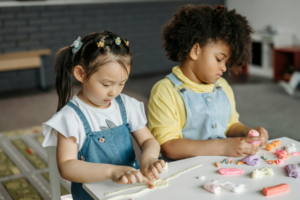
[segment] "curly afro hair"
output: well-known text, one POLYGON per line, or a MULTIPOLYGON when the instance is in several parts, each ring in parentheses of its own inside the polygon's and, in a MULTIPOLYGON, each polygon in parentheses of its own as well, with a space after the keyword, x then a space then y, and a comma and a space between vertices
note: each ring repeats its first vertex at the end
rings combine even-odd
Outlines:
POLYGON ((227 11, 227 8, 219 5, 217 5, 215 10, 209 5, 205 5, 187 5, 179 8, 179 11, 170 22, 163 27, 162 37, 163 41, 163 47, 166 52, 166 56, 171 60, 177 62, 181 62, 185 60, 193 46, 198 43, 202 49, 204 47, 209 43, 221 40, 227 43, 231 50, 231 56, 227 63, 227 68, 240 67, 251 62, 251 35, 253 31, 245 17, 239 14, 237 14, 235 10, 227 11))

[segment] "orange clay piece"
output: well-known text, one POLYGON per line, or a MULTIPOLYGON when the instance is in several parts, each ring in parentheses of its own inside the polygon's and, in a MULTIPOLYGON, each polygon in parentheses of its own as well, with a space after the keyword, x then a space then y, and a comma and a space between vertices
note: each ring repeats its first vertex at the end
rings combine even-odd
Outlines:
POLYGON ((267 144, 266 146, 266 150, 271 151, 275 148, 274 147, 272 144, 267 144))
POLYGON ((269 196, 277 194, 288 191, 289 189, 289 185, 284 183, 282 184, 281 184, 270 187, 263 188, 262 192, 264 196, 269 196))
POLYGON ((215 165, 218 169, 220 167, 217 162, 218 161, 215 161, 215 165))
POLYGON ((244 162, 242 161, 238 161, 237 164, 238 165, 244 164, 244 162))
POLYGON ((276 160, 265 160, 266 162, 272 165, 276 165, 277 164, 276 160))
POLYGON ((275 147, 281 145, 281 141, 277 140, 273 141, 272 140, 272 145, 275 147))
POLYGON ((233 160, 230 160, 231 165, 233 162, 233 160))

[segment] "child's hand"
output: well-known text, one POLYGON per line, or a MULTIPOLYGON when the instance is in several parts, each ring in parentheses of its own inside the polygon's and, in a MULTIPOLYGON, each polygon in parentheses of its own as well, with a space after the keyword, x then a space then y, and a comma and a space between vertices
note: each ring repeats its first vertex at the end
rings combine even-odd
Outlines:
POLYGON ((155 187, 154 186, 152 180, 147 178, 142 175, 142 173, 134 168, 125 166, 115 166, 115 170, 114 168, 112 174, 111 179, 112 181, 121 184, 135 184, 137 179, 138 183, 145 182, 148 184, 151 189, 155 187))
POLYGON ((250 155, 254 155, 258 151, 258 147, 249 143, 250 142, 257 140, 257 137, 236 137, 234 138, 228 138, 224 139, 224 154, 225 156, 238 157, 244 157, 250 155))
POLYGON ((263 146, 267 144, 268 140, 269 136, 268 138, 268 134, 267 130, 262 127, 255 127, 257 128, 253 128, 249 130, 256 130, 259 134, 259 136, 251 136, 249 133, 249 131, 246 135, 246 137, 249 137, 253 139, 253 140, 260 141, 260 145, 258 146, 263 146))
POLYGON ((149 179, 152 180, 154 177, 157 180, 159 180, 159 174, 162 173, 163 169, 163 168, 165 165, 165 161, 163 160, 159 160, 156 158, 146 158, 148 159, 143 159, 141 162, 140 169, 141 173, 149 179))

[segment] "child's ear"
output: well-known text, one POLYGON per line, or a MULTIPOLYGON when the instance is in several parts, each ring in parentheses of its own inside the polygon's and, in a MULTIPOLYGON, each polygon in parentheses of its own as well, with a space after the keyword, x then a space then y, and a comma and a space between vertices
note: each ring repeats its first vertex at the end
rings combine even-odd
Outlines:
POLYGON ((197 60, 201 50, 200 46, 197 42, 192 48, 189 54, 190 58, 193 60, 197 60))
POLYGON ((82 83, 84 81, 85 77, 85 72, 82 66, 80 65, 76 65, 73 70, 73 74, 78 81, 82 83))

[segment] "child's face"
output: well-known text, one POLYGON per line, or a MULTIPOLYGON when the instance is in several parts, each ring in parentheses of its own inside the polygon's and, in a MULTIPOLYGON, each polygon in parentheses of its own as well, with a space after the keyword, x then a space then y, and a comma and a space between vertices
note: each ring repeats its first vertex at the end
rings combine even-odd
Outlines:
MULTIPOLYGON (((212 42, 206 45, 205 47, 201 48, 200 48, 198 44, 198 52, 194 53, 197 54, 196 59, 193 65, 193 69, 192 69, 198 80, 198 81, 195 82, 203 83, 207 83, 214 84, 223 74, 226 70, 226 63, 230 57, 231 56, 231 52, 229 47, 226 43, 222 41, 217 41, 219 42, 212 42)), ((193 49, 192 48, 191 53, 193 53, 193 49)))
POLYGON ((130 66, 126 66, 127 72, 126 71, 123 66, 122 66, 117 62, 110 62, 100 67, 96 73, 92 74, 90 78, 82 83, 82 96, 84 101, 90 105, 97 108, 105 108, 110 106, 111 101, 119 95, 123 89, 128 77, 130 70, 130 66))

